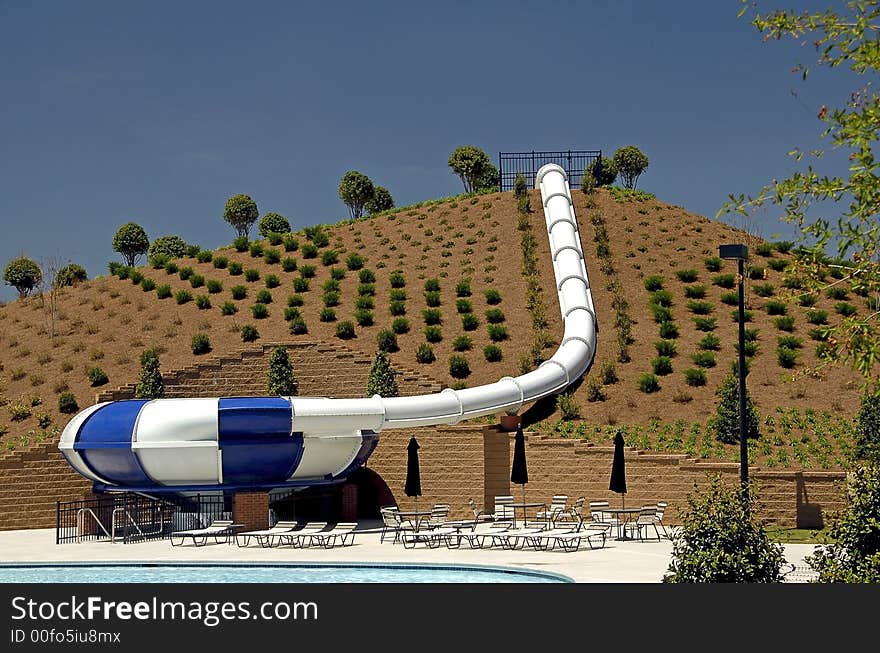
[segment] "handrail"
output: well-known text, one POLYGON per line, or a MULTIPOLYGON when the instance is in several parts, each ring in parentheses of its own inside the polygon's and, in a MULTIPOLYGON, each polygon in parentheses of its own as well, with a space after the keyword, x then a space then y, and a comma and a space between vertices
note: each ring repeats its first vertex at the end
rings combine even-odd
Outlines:
POLYGON ((86 513, 90 514, 106 536, 111 537, 111 535, 92 509, 88 508, 80 508, 77 512, 78 541, 81 541, 84 524, 83 517, 86 513))

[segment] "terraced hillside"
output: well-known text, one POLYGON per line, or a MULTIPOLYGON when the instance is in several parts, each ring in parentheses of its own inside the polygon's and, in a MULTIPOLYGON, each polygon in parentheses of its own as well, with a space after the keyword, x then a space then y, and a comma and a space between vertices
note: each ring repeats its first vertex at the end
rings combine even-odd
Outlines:
MULTIPOLYGON (((370 358, 376 351, 380 332, 391 331, 383 337, 393 363, 446 385, 475 385, 522 372, 535 363, 535 338, 522 272, 521 233, 528 226, 535 235, 548 335, 537 347, 540 357, 552 355, 561 326, 538 192, 532 190, 528 225, 521 221, 511 192, 436 202, 251 245, 245 252, 229 247, 159 269, 147 266, 92 280, 60 292, 54 338, 50 337, 45 305, 36 297, 0 306, 0 372, 5 406, 0 413, 0 445, 19 450, 38 440, 51 439, 69 417, 58 410, 58 394, 72 391, 80 408, 93 403, 96 393, 136 382, 142 349, 157 348, 165 373, 187 368, 206 358, 191 352, 192 336, 203 333, 210 339, 211 355, 224 356, 251 344, 242 341, 243 326, 258 331, 254 346, 270 342, 319 342, 331 347, 338 344, 370 358), (463 356, 469 369, 450 374, 450 356, 463 356), (101 368, 108 380, 98 385, 88 379, 91 368, 101 368)), ((585 423, 604 425, 704 420, 714 412, 717 388, 735 358, 736 324, 731 318, 731 262, 708 262, 721 243, 742 241, 746 234, 654 199, 621 201, 602 189, 589 198, 578 191, 573 194, 599 321, 599 349, 592 372, 571 396, 585 423), (624 298, 632 324, 627 362, 620 362, 615 314, 624 298), (658 356, 658 346, 668 358, 658 371, 656 392, 642 392, 638 382, 658 356)), ((866 310, 864 301, 840 284, 836 297, 818 296, 811 307, 784 295, 782 268, 791 255, 764 247, 751 261, 761 279, 748 282, 753 343, 748 387, 762 415, 794 407, 851 416, 858 407, 857 377, 843 369, 823 370, 820 376, 802 373, 815 364, 819 322, 835 323, 841 312, 866 310)))

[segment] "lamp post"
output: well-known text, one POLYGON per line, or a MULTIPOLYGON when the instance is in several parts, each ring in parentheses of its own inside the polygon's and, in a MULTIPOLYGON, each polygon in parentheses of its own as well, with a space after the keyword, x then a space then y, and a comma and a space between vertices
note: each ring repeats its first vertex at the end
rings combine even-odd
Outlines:
POLYGON ((739 418, 740 442, 740 465, 742 492, 747 506, 749 497, 748 484, 748 453, 746 420, 745 343, 744 261, 748 258, 748 249, 746 245, 740 244, 719 246, 719 257, 723 259, 734 260, 738 261, 738 342, 739 418))

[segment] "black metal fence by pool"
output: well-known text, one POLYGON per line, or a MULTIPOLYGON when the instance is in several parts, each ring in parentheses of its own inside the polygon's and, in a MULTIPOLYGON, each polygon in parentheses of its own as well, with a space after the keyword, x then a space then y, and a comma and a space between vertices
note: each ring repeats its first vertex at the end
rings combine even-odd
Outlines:
POLYGON ((56 503, 56 544, 94 540, 107 540, 127 542, 166 538, 172 531, 206 526, 214 519, 228 518, 231 513, 230 500, 221 494, 197 495, 162 499, 130 493, 122 493, 75 501, 56 503))
POLYGON ((499 168, 501 191, 508 191, 513 189, 514 182, 517 174, 523 174, 528 187, 534 187, 536 173, 544 164, 555 163, 561 166, 566 172, 569 178, 569 183, 572 188, 580 187, 584 170, 595 161, 602 158, 602 150, 592 150, 584 151, 568 150, 564 151, 499 152, 499 168))

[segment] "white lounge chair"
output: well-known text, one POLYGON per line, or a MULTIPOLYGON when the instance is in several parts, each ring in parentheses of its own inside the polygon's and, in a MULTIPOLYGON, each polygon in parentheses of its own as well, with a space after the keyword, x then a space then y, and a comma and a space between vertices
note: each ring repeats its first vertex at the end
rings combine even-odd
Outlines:
POLYGON ((300 529, 277 535, 272 537, 278 537, 280 544, 289 545, 295 548, 307 546, 311 543, 311 536, 320 531, 324 530, 327 526, 327 522, 308 522, 300 529))
POLYGON ((251 538, 256 538, 259 545, 263 547, 267 547, 271 546, 273 537, 284 533, 288 533, 296 529, 298 522, 294 521, 279 521, 272 528, 260 530, 244 532, 236 534, 236 542, 239 547, 245 547, 249 545, 251 538))
MULTIPOLYGON (((336 545, 337 541, 343 546, 347 546, 353 544, 355 535, 355 530, 358 524, 356 522, 350 523, 343 522, 336 524, 330 531, 319 531, 308 534, 309 543, 326 548, 330 548, 336 545)), ((305 534, 300 537, 306 537, 305 534)))
POLYGON ((228 538, 232 533, 232 520, 214 520, 209 526, 204 528, 172 532, 169 537, 173 546, 181 546, 186 539, 191 538, 195 546, 205 546, 209 537, 215 538, 215 543, 219 543, 222 536, 228 543, 228 538), (175 545, 175 537, 181 540, 175 545))
POLYGON ((569 513, 568 502, 568 495, 553 495, 549 508, 546 510, 539 511, 535 517, 539 520, 545 520, 549 522, 554 522, 558 519, 569 513))

